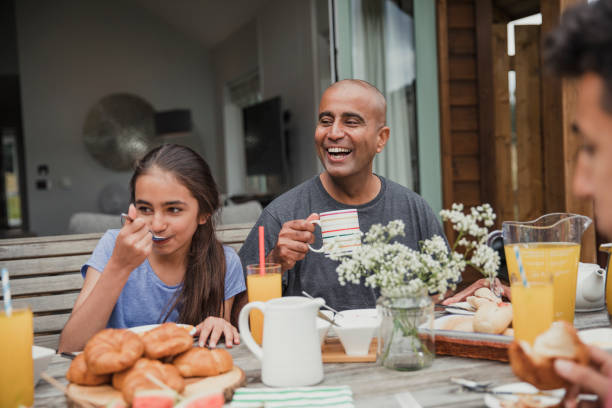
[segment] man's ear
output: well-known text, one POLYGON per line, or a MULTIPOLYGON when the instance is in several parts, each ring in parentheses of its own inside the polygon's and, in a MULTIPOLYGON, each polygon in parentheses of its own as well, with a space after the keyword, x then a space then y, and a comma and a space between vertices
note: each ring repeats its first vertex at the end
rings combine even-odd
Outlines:
POLYGON ((384 148, 390 136, 390 128, 386 126, 383 126, 379 131, 377 137, 377 153, 380 153, 384 148))

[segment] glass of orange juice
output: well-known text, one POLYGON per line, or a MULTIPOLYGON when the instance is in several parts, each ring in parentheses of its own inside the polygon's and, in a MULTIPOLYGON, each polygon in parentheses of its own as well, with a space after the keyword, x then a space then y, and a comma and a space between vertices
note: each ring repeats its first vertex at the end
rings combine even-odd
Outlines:
POLYGON ((28 308, 14 310, 9 318, 4 311, 0 311, 0 407, 8 407, 29 406, 33 405, 34 395, 34 385, 32 352, 33 334, 32 311, 28 308))
MULTIPOLYGON (((259 264, 247 265, 247 293, 249 302, 258 301, 267 301, 274 298, 280 298, 282 295, 281 264, 264 264, 262 269, 259 264)), ((250 327, 254 340, 260 345, 262 344, 263 334, 263 321, 264 317, 262 312, 258 310, 252 310, 250 313, 250 327)))
POLYGON ((547 268, 543 267, 537 262, 538 254, 533 252, 528 245, 514 244, 505 246, 506 259, 511 286, 513 313, 513 326, 515 339, 528 341, 532 343, 538 335, 549 328, 554 319, 554 274, 547 268), (526 287, 521 277, 514 247, 518 247, 527 282, 526 287))

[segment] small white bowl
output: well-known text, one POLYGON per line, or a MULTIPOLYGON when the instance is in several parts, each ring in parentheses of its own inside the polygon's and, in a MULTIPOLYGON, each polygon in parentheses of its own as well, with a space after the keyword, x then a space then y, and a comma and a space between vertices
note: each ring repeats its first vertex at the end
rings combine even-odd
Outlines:
POLYGON ((335 320, 339 324, 334 329, 338 336, 344 348, 345 352, 348 356, 364 356, 368 354, 370 344, 373 336, 381 324, 381 320, 376 309, 357 309, 353 310, 341 311, 335 320))
POLYGON ((40 374, 45 371, 52 357, 55 353, 55 350, 49 348, 32 345, 32 355, 34 367, 34 385, 35 387, 40 378, 40 374))
MULTIPOLYGON (((318 317, 317 316, 316 322, 317 330, 320 342, 321 347, 322 346, 324 342, 330 328, 331 324, 331 323, 322 319, 318 317)), ((333 313, 329 311, 321 311, 321 312, 331 319, 333 318, 333 313)))

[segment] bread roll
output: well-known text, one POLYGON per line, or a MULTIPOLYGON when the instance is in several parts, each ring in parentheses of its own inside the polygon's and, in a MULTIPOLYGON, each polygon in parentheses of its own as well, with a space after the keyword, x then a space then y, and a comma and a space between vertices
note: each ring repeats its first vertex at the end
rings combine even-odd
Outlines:
POLYGON ((164 364, 159 361, 146 359, 142 358, 132 368, 120 373, 116 373, 113 377, 113 386, 121 390, 123 397, 126 402, 131 403, 133 399, 134 393, 138 390, 143 390, 160 389, 161 387, 147 377, 150 375, 176 391, 181 392, 185 386, 184 380, 174 366, 170 364, 164 364))
POLYGON ((465 300, 475 309, 473 310, 477 310, 482 306, 486 304, 492 303, 491 301, 485 298, 483 298, 475 296, 470 296, 465 300))
POLYGON ((173 363, 177 368, 181 375, 185 377, 205 377, 218 375, 226 372, 232 369, 233 365, 233 360, 230 354, 224 349, 214 349, 210 350, 206 348, 194 347, 178 356, 174 359, 173 363))
POLYGON ((109 383, 111 377, 109 374, 97 375, 88 370, 84 354, 80 353, 73 360, 67 372, 66 377, 71 383, 80 384, 78 385, 94 386, 109 383))
POLYGON ((474 331, 478 332, 494 334, 501 334, 506 330, 512 321, 512 308, 511 304, 502 302, 498 305, 491 302, 480 307, 474 315, 473 326, 474 331))
POLYGON ((445 320, 444 325, 440 328, 443 330, 453 330, 460 331, 473 332, 473 316, 459 316, 455 315, 445 320))
POLYGON ((154 329, 144 333, 142 337, 145 347, 145 356, 151 359, 157 359, 178 354, 192 348, 194 340, 187 330, 174 323, 169 322, 162 324, 154 329))
POLYGON ((493 292, 488 288, 483 287, 478 289, 474 292, 474 296, 481 298, 486 299, 492 302, 497 303, 501 301, 501 299, 493 294, 493 292))
POLYGON ((142 355, 144 350, 144 345, 141 339, 137 334, 125 329, 106 329, 99 332, 88 341, 84 350, 85 359, 89 370, 95 374, 108 374, 120 371, 132 366, 142 355))
POLYGON ((589 350, 580 340, 574 327, 568 323, 563 321, 553 322, 549 329, 537 337, 532 347, 528 342, 515 340, 510 346, 508 351, 512 370, 517 377, 533 385, 541 390, 546 390, 567 387, 571 385, 558 375, 554 368, 554 361, 558 358, 568 359, 584 365, 589 363, 589 350))

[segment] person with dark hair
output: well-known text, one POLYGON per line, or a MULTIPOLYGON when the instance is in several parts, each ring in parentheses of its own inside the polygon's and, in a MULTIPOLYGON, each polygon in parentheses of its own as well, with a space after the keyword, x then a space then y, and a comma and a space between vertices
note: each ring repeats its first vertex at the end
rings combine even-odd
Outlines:
MULTIPOLYGON (((544 60, 547 67, 558 75, 577 79, 577 96, 574 129, 584 142, 578 154, 572 189, 576 195, 593 199, 597 226, 601 233, 612 239, 612 54, 612 0, 599 0, 570 8, 563 15, 559 26, 546 37, 544 44, 544 60)), ((565 406, 574 407, 578 405, 577 395, 581 390, 596 393, 602 401, 606 400, 606 407, 612 408, 612 355, 595 347, 591 347, 591 366, 581 366, 565 360, 556 360, 555 367, 558 373, 572 383, 573 387, 566 396, 565 406)))
MULTIPOLYGON (((319 105, 318 121, 314 136, 315 149, 325 170, 277 198, 265 208, 239 252, 243 266, 259 263, 257 231, 259 225, 265 226, 266 262, 280 263, 283 274, 283 295, 302 295, 302 291, 324 298, 327 304, 339 310, 375 307, 378 291, 363 284, 347 283, 344 287, 339 283, 336 271, 338 264, 321 253, 309 252, 308 244, 315 242, 315 228, 311 221, 318 219, 320 213, 337 210, 356 209, 359 229, 366 233, 373 224, 385 224, 396 219, 402 219, 406 223, 405 235, 395 240, 417 250, 419 242, 436 235, 444 236, 440 223, 428 203, 416 193, 373 172, 373 158, 384 149, 391 131, 386 124, 386 101, 381 92, 366 81, 349 79, 334 83, 324 92, 319 105)), ((246 296, 242 295, 236 309, 246 303, 246 296)))
POLYGON ((169 321, 194 325, 202 347, 208 339, 208 345, 214 348, 223 334, 227 348, 239 343, 239 334, 229 321, 234 297, 246 289, 240 261, 234 250, 221 244, 216 237, 213 215, 220 205, 218 190, 208 165, 200 155, 185 146, 166 144, 152 150, 138 162, 130 182, 131 202, 125 224, 120 230, 109 230, 104 234, 90 258, 81 269, 85 280, 70 317, 61 334, 59 351, 81 351, 88 339, 103 328, 126 328, 169 321))

